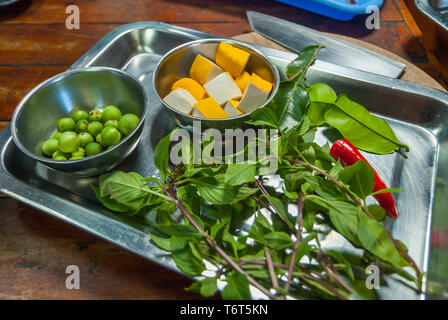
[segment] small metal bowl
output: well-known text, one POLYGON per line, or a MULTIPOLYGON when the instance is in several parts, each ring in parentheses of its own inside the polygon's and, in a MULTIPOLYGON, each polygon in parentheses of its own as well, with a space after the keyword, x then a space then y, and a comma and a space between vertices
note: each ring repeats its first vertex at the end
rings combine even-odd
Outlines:
POLYGON ((84 177, 99 175, 112 169, 122 162, 137 146, 142 131, 147 109, 147 97, 144 89, 138 80, 127 73, 117 69, 102 67, 90 67, 90 68, 70 70, 50 78, 31 90, 20 102, 14 112, 11 123, 11 131, 14 142, 20 150, 28 156, 53 169, 84 177), (56 130, 58 119, 65 117, 71 117, 76 111, 81 110, 87 111, 115 104, 125 113, 134 113, 141 119, 136 128, 116 145, 96 155, 77 160, 57 161, 44 157, 42 153, 42 145, 56 130))
POLYGON ((154 90, 163 105, 179 126, 191 130, 194 121, 201 121, 201 129, 214 128, 219 130, 228 129, 234 129, 248 126, 244 123, 250 119, 249 114, 244 114, 236 117, 219 119, 206 119, 185 114, 178 111, 164 102, 163 99, 170 91, 173 83, 181 78, 189 77, 189 69, 198 53, 212 61, 215 61, 216 50, 220 42, 226 42, 250 53, 251 55, 245 70, 250 73, 255 72, 266 80, 273 83, 273 88, 266 102, 258 107, 262 107, 266 105, 270 102, 277 92, 280 80, 279 74, 277 68, 264 55, 247 43, 226 39, 217 39, 215 38, 198 40, 186 43, 171 50, 162 57, 155 69, 153 76, 153 84, 154 90))

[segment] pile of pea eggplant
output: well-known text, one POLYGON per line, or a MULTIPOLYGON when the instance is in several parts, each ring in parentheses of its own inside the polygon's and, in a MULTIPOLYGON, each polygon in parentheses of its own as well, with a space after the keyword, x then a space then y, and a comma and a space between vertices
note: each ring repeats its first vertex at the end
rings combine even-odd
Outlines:
POLYGON ((50 139, 44 142, 42 146, 42 151, 45 156, 53 159, 62 161, 71 160, 77 160, 85 157, 96 155, 109 148, 111 148, 120 142, 123 137, 131 133, 138 124, 140 120, 137 115, 130 113, 123 115, 122 111, 116 106, 111 105, 106 107, 102 110, 98 109, 93 110, 88 113, 82 110, 76 111, 73 116, 60 119, 57 123, 57 130, 50 139))

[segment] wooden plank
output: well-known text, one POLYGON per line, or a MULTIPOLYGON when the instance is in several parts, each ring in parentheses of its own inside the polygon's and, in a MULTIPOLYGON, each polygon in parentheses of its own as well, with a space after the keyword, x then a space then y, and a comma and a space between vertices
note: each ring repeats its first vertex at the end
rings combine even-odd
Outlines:
MULTIPOLYGON (((188 0, 166 1, 139 0, 129 1, 117 1, 103 0, 89 1, 85 0, 75 2, 80 10, 81 23, 98 22, 128 22, 144 20, 152 20, 170 22, 192 22, 227 21, 239 22, 246 21, 245 12, 249 10, 262 12, 292 20, 311 23, 318 19, 330 24, 334 20, 323 18, 315 14, 269 0, 188 0)), ((19 15, 15 12, 4 16, 4 23, 63 23, 69 15, 65 13, 67 5, 72 4, 65 1, 55 0, 40 0, 35 1, 19 15)), ((382 10, 381 19, 385 21, 393 21, 402 20, 394 3, 386 1, 382 10)))
POLYGON ((429 62, 425 62, 427 63, 415 63, 416 67, 417 66, 425 72, 444 87, 444 88, 448 90, 448 82, 435 66, 431 63, 429 62))
POLYGON ((118 26, 114 24, 102 25, 87 25, 81 30, 74 32, 67 29, 64 24, 20 25, 6 25, 0 25, 0 63, 2 65, 18 64, 21 65, 69 65, 73 63, 109 31, 118 26))
MULTIPOLYGON (((0 65, 71 65, 90 48, 111 30, 118 26, 114 24, 91 24, 76 32, 68 30, 61 24, 54 25, 0 25, 0 37, 0 65)), ((412 62, 421 62, 425 59, 425 53, 408 28, 401 22, 391 22, 382 24, 380 29, 370 33, 362 29, 353 29, 352 24, 342 25, 336 29, 324 24, 316 25, 316 29, 328 32, 336 32, 348 36, 352 36, 377 45, 396 53, 412 62)), ((239 34, 251 31, 250 26, 245 22, 239 23, 177 23, 177 25, 226 37, 230 37, 239 34)))
MULTIPOLYGON (((82 29, 78 31, 67 30, 63 24, 41 25, 0 25, 0 65, 71 65, 89 49, 110 31, 119 26, 116 24, 85 24, 82 29)), ((249 23, 244 22, 239 23, 182 23, 178 25, 214 34, 225 37, 230 37, 234 35, 250 31, 249 23)))
POLYGON ((4 129, 9 123, 9 121, 0 121, 0 131, 4 129))
POLYGON ((384 1, 380 11, 382 21, 402 21, 402 15, 401 15, 397 5, 394 1, 384 1))
POLYGON ((420 40, 426 50, 427 56, 429 60, 437 69, 447 82, 448 80, 448 34, 444 28, 416 8, 414 1, 408 0, 404 0, 405 7, 411 12, 415 21, 422 33, 420 40))
POLYGON ((405 3, 404 0, 393 0, 395 3, 401 14, 406 24, 410 29, 416 38, 419 39, 422 37, 422 33, 415 20, 405 3))
POLYGON ((28 91, 41 82, 58 73, 62 72, 68 68, 68 66, 50 66, 46 67, 36 66, 23 66, 17 67, 10 66, 6 67, 0 67, 0 120, 10 120, 10 119, 15 108, 19 102, 28 91))
POLYGON ((9 198, 2 198, 0 202, 0 269, 0 299, 163 299, 199 299, 199 295, 183 290, 192 283, 186 278, 114 245, 98 238, 9 198), (68 265, 77 265, 80 270, 80 290, 67 290, 65 286, 66 276, 65 271, 68 265))

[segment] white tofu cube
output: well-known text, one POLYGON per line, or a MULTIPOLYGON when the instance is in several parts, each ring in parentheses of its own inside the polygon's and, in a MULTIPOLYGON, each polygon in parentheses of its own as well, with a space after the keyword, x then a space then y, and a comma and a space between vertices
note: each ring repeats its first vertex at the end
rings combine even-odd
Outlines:
POLYGON ((227 73, 222 73, 217 76, 204 85, 204 87, 209 95, 215 99, 218 103, 218 104, 222 105, 231 99, 236 99, 241 97, 242 93, 240 89, 233 80, 227 73))
POLYGON ((183 113, 188 114, 190 113, 194 106, 194 105, 197 101, 187 90, 180 88, 170 92, 163 100, 170 106, 183 113))
POLYGON ((229 101, 228 101, 224 104, 223 108, 224 112, 230 117, 235 117, 240 115, 234 105, 229 101))
POLYGON ((205 117, 195 106, 192 111, 192 114, 190 115, 201 118, 205 118, 205 117))
POLYGON ((264 103, 267 99, 270 93, 262 90, 254 84, 255 83, 250 82, 238 106, 239 109, 245 113, 249 113, 264 103))

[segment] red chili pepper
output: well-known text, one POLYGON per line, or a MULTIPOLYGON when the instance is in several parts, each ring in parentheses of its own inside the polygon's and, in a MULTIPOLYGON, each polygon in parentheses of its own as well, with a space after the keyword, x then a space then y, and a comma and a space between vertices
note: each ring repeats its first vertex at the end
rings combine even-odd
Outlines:
MULTIPOLYGON (((339 160, 343 166, 352 165, 358 161, 361 160, 365 161, 372 169, 374 173, 375 183, 373 191, 375 192, 380 190, 387 189, 387 186, 378 174, 365 158, 362 155, 356 147, 346 139, 342 139, 335 141, 330 150, 330 153, 334 159, 339 160)), ((395 203, 391 193, 382 193, 374 196, 378 202, 386 211, 391 217, 396 218, 398 215, 395 203)))

